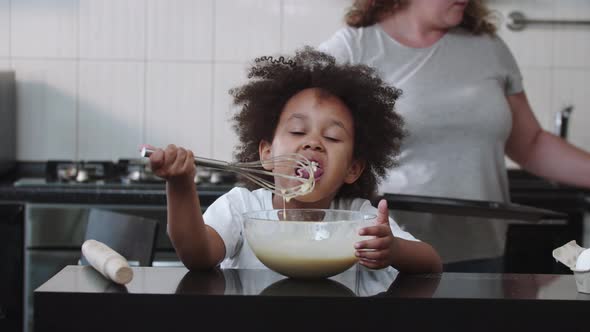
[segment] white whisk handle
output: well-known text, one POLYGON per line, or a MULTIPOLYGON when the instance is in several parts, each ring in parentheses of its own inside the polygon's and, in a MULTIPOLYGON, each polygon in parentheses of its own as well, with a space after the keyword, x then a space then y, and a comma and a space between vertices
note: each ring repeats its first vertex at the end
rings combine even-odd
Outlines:
POLYGON ((146 157, 146 158, 151 156, 151 155, 154 151, 155 150, 146 147, 142 147, 141 152, 141 157, 146 157))

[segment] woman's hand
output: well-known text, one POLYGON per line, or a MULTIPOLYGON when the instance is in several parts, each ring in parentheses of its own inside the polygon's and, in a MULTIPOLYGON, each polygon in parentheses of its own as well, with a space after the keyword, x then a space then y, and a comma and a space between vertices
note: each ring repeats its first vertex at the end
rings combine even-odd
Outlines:
POLYGON ((355 244, 356 256, 359 257, 361 264, 373 269, 379 269, 384 268, 393 264, 394 256, 394 248, 397 240, 393 235, 390 227, 387 204, 386 200, 381 200, 378 205, 378 212, 376 221, 376 225, 364 228, 359 231, 359 235, 364 236, 375 236, 375 238, 358 242, 355 244))
POLYGON ((149 158, 152 171, 158 176, 165 179, 169 182, 185 182, 189 179, 192 184, 196 171, 196 167, 194 163, 194 156, 192 151, 184 148, 173 145, 169 145, 164 149, 156 148, 149 158))

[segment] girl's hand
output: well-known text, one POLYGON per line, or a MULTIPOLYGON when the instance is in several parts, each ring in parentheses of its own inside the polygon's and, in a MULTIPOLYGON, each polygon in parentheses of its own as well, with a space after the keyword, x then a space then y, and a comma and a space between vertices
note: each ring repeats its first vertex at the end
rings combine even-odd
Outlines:
POLYGON ((173 145, 169 145, 164 149, 156 148, 149 158, 152 171, 158 176, 165 179, 170 182, 183 181, 190 180, 191 184, 194 180, 194 177, 196 173, 196 167, 194 163, 194 156, 192 151, 184 148, 173 145))
POLYGON ((391 231, 389 220, 387 204, 387 200, 381 200, 378 205, 378 212, 375 226, 365 227, 359 231, 359 235, 364 236, 376 236, 372 239, 355 243, 356 255, 359 259, 361 264, 372 269, 381 269, 386 267, 392 265, 396 240, 391 231))

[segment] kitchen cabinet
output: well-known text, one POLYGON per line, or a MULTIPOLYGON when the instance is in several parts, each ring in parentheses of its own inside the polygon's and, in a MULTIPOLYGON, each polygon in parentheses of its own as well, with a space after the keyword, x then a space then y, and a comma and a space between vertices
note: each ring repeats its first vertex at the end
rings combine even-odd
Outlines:
MULTIPOLYGON (((19 301, 17 314, 22 316, 17 319, 21 324, 16 331, 33 332, 33 290, 68 265, 76 264, 80 256, 80 248, 84 238, 88 214, 90 208, 99 208, 156 219, 160 222, 154 261, 155 266, 177 266, 182 265, 175 253, 166 233, 166 199, 164 186, 145 188, 134 186, 98 186, 58 184, 54 185, 39 185, 15 186, 11 183, 0 182, 0 202, 20 202, 11 204, 18 206, 22 210, 18 216, 19 220, 0 226, 4 228, 10 228, 10 232, 0 232, 0 237, 18 233, 21 237, 20 241, 0 241, 1 252, 21 253, 11 258, 18 264, 9 267, 19 267, 2 286, 6 285, 9 294, 19 293, 18 299, 6 297, 12 301, 19 301)), ((223 186, 203 187, 199 192, 202 204, 207 205, 229 189, 223 186)), ((0 278, 8 279, 7 274, 1 273, 0 278)), ((8 264, 1 267, 8 270, 8 264)), ((0 325, 4 321, 0 317, 0 325)), ((5 300, 2 295, 0 302, 5 300)))
MULTIPOLYGON (((55 185, 15 187, 11 184, 0 186, 0 201, 11 202, 26 202, 26 217, 24 207, 25 203, 10 203, 15 206, 20 206, 21 212, 15 216, 18 223, 2 225, 19 239, 9 248, 28 248, 12 258, 22 268, 17 270, 11 280, 8 292, 23 292, 24 287, 28 294, 25 307, 32 308, 33 304, 31 300, 34 289, 46 281, 66 265, 76 263, 80 253, 79 249, 83 237, 88 210, 95 206, 162 220, 155 262, 162 265, 178 263, 176 256, 165 233, 166 199, 164 187, 144 189, 131 186, 102 187, 94 186, 55 185), (57 232, 46 231, 55 228, 62 230, 57 232), (23 271, 25 265, 30 267, 23 271)), ((581 244, 584 232, 583 220, 587 209, 587 192, 579 189, 555 185, 537 178, 525 177, 509 173, 512 199, 516 203, 563 212, 568 215, 568 225, 524 225, 509 235, 512 239, 507 248, 507 252, 518 261, 507 261, 513 266, 510 272, 569 273, 567 270, 555 263, 551 256, 551 250, 574 238, 581 244)), ((202 186, 198 191, 203 205, 209 205, 218 197, 231 189, 230 185, 202 186)), ((6 236, 7 232, 1 231, 0 236, 6 236)), ((28 309, 29 319, 33 310, 28 309)), ((0 325, 0 330, 5 331, 4 326, 0 325)), ((1 295, 0 301, 6 299, 1 295)), ((0 276, 6 278, 4 272, 0 276)), ((23 315, 22 311, 16 315, 23 315)), ((2 241, 0 245, 8 242, 2 241)))
POLYGON ((0 203, 0 315, 0 331, 7 332, 18 332, 22 331, 23 325, 23 293, 24 259, 22 250, 24 242, 24 209, 23 205, 16 203, 0 203))
POLYGON ((588 199, 590 192, 585 189, 562 185, 542 179, 522 170, 509 170, 511 200, 515 203, 557 211, 567 215, 567 223, 562 225, 541 224, 537 225, 511 225, 508 231, 507 238, 506 253, 508 269, 512 272, 523 273, 571 273, 568 268, 555 261, 552 256, 552 250, 572 240, 576 240, 578 244, 588 247, 590 246, 586 241, 590 232, 588 222, 590 216, 588 213, 590 206, 588 199))

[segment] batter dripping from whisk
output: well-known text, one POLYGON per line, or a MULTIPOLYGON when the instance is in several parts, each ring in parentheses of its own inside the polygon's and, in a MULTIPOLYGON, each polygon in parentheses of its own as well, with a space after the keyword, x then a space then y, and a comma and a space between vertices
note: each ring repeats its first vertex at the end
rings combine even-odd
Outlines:
POLYGON ((300 186, 298 191, 293 191, 290 195, 286 189, 280 189, 279 195, 283 197, 283 215, 286 219, 287 215, 286 208, 286 203, 290 201, 294 197, 306 195, 312 192, 315 185, 315 175, 318 169, 318 164, 316 161, 312 161, 305 165, 295 170, 299 178, 306 178, 307 180, 300 186))

